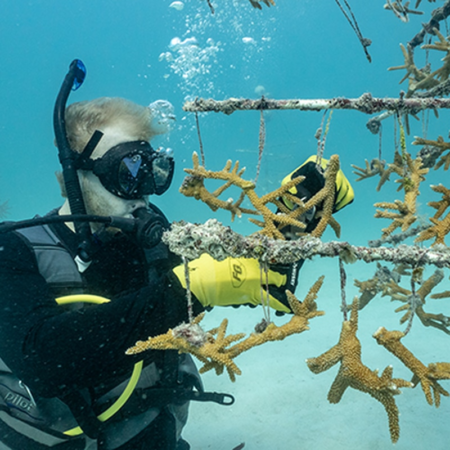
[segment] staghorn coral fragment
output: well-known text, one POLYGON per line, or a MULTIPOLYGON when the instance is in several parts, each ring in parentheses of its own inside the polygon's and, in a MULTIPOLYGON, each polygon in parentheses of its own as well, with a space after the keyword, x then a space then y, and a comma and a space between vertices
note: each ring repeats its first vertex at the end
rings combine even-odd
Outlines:
POLYGON ((361 345, 356 335, 358 327, 358 300, 356 296, 352 304, 351 315, 349 320, 343 322, 342 329, 338 343, 332 348, 316 358, 311 358, 306 361, 309 368, 313 373, 320 373, 329 369, 340 361, 341 366, 337 375, 331 386, 328 396, 329 403, 338 403, 348 387, 367 393, 380 402, 384 406, 388 416, 390 434, 392 442, 397 442, 400 430, 398 417, 399 413, 393 396, 400 393, 399 387, 412 387, 412 383, 398 378, 392 378, 393 370, 391 366, 387 367, 379 377, 376 371, 371 370, 361 362, 361 345))
POLYGON ((403 5, 401 1, 397 2, 390 2, 390 0, 386 0, 389 2, 384 5, 384 9, 389 10, 393 12, 395 16, 404 22, 409 22, 408 14, 422 15, 423 12, 415 10, 409 8, 410 1, 408 1, 403 5))
POLYGON ((430 296, 430 298, 435 299, 439 299, 446 298, 450 297, 450 291, 445 291, 443 292, 434 294, 430 296))
POLYGON ((382 266, 377 262, 377 269, 374 275, 371 279, 362 282, 355 279, 354 283, 359 289, 361 294, 359 298, 359 309, 361 310, 380 292, 384 293, 386 291, 388 283, 392 280, 396 282, 400 281, 400 273, 397 268, 391 271, 386 266, 382 266))
POLYGON ((445 151, 450 150, 450 143, 444 141, 443 136, 438 136, 437 140, 430 140, 419 137, 416 136, 412 144, 415 145, 419 145, 430 146, 434 148, 434 153, 440 153, 440 159, 434 166, 435 170, 439 169, 443 164, 446 172, 450 166, 450 152, 445 155, 442 155, 445 151))
POLYGON ((384 171, 380 175, 380 180, 376 190, 379 191, 385 182, 389 180, 391 174, 395 172, 398 176, 402 176, 403 172, 403 160, 400 154, 396 148, 394 155, 394 159, 393 163, 388 164, 384 171))
POLYGON ((436 163, 435 168, 435 169, 439 169, 442 166, 444 166, 444 170, 446 171, 449 169, 450 165, 450 152, 445 155, 441 155, 440 160, 436 163))
POLYGON ((401 312, 406 311, 404 315, 400 320, 401 324, 408 320, 412 320, 412 315, 416 314, 419 318, 424 326, 432 326, 450 334, 446 317, 441 314, 439 315, 426 313, 423 309, 423 306, 426 302, 426 298, 431 292, 442 280, 444 276, 442 270, 436 270, 428 279, 424 281, 418 290, 414 292, 399 286, 397 282, 392 280, 387 283, 385 292, 382 294, 390 296, 392 300, 397 300, 406 304, 398 308, 394 312, 401 312))
POLYGON ((404 64, 402 65, 388 68, 389 71, 406 69, 406 73, 399 83, 400 84, 408 78, 408 90, 406 94, 406 98, 411 98, 417 90, 426 90, 434 87, 440 84, 439 80, 434 78, 435 73, 431 74, 429 69, 426 65, 423 69, 418 69, 414 62, 414 56, 413 47, 408 44, 406 49, 403 44, 399 44, 404 58, 404 64))
POLYGON ((404 232, 401 232, 397 234, 392 234, 388 236, 384 237, 380 239, 371 240, 370 239, 368 243, 371 248, 383 246, 381 245, 390 243, 396 245, 412 236, 416 236, 422 231, 428 228, 430 226, 427 224, 421 224, 409 229, 404 232))
MULTIPOLYGON (((325 184, 323 188, 305 203, 305 211, 309 210, 313 207, 319 205, 323 200, 323 207, 320 220, 315 229, 311 232, 311 236, 316 237, 321 237, 327 226, 333 218, 332 215, 335 201, 336 181, 336 177, 340 167, 339 157, 336 155, 332 155, 325 170, 325 184)), ((338 230, 335 225, 333 228, 335 232, 338 230)), ((341 233, 336 233, 337 237, 339 237, 341 233)))
POLYGON ((441 217, 445 211, 450 205, 450 189, 446 188, 441 184, 434 186, 436 185, 431 185, 432 190, 436 192, 441 193, 443 197, 439 202, 430 202, 427 204, 437 210, 434 216, 436 219, 441 217))
POLYGON ((420 158, 412 159, 409 153, 405 152, 400 161, 397 155, 394 164, 390 164, 387 172, 390 170, 398 174, 401 178, 395 181, 400 184, 398 190, 404 190, 404 201, 396 200, 392 203, 388 202, 383 202, 375 203, 375 207, 395 210, 398 212, 393 212, 377 210, 374 218, 384 218, 392 220, 392 223, 387 227, 383 229, 383 238, 387 237, 399 227, 404 233, 417 219, 416 211, 417 207, 416 204, 418 195, 420 195, 419 188, 420 183, 424 180, 429 169, 422 167, 422 162, 420 158))
POLYGON ((433 28, 433 33, 437 36, 439 40, 432 44, 426 44, 421 47, 424 49, 432 49, 446 52, 446 55, 442 59, 443 63, 442 67, 433 72, 430 76, 436 76, 441 83, 447 80, 450 73, 450 41, 441 34, 437 28, 433 28))
POLYGON ((199 324, 204 316, 204 312, 196 317, 191 324, 183 323, 173 329, 169 329, 165 334, 149 338, 145 341, 139 341, 125 352, 129 355, 136 354, 150 349, 157 350, 176 350, 180 353, 189 353, 198 358, 203 364, 199 371, 203 373, 214 369, 219 376, 226 369, 231 381, 235 381, 236 375, 240 375, 241 371, 234 361, 237 356, 250 349, 266 342, 282 340, 288 336, 308 330, 308 320, 317 316, 323 315, 324 311, 318 311, 315 300, 318 292, 323 282, 323 275, 314 284, 309 291, 303 302, 299 301, 291 292, 287 291, 288 300, 293 312, 291 319, 280 327, 271 322, 262 333, 253 333, 242 341, 246 333, 240 333, 226 336, 228 320, 224 319, 220 326, 207 332, 203 331, 199 324), (231 343, 241 341, 234 345, 230 347, 231 343))
POLYGON ((195 151, 193 154, 193 161, 194 169, 184 169, 190 176, 185 178, 179 191, 184 195, 189 197, 193 197, 197 200, 201 200, 209 206, 214 212, 220 208, 231 212, 233 221, 235 216, 241 217, 243 213, 250 214, 258 214, 257 210, 244 209, 240 207, 245 195, 243 195, 235 202, 228 200, 226 201, 218 199, 218 196, 224 192, 227 188, 236 183, 242 181, 239 185, 243 190, 243 194, 245 189, 254 188, 253 182, 246 182, 240 178, 246 168, 240 170, 238 161, 231 169, 232 162, 228 160, 224 168, 221 172, 214 172, 206 171, 203 166, 200 166, 198 155, 195 151), (220 179, 228 181, 225 184, 212 193, 209 192, 204 185, 204 178, 220 179))
POLYGON ((439 244, 445 245, 445 237, 450 231, 450 211, 443 220, 438 220, 434 218, 429 218, 433 225, 422 231, 418 237, 416 238, 415 242, 420 242, 431 239, 436 238, 432 246, 439 244))
POLYGON ((409 351, 400 341, 405 335, 400 331, 387 331, 384 327, 380 327, 373 335, 377 342, 384 347, 390 352, 394 354, 407 367, 413 372, 413 383, 416 385, 419 381, 427 401, 431 405, 435 404, 438 408, 440 404, 440 395, 448 396, 450 395, 438 382, 438 380, 445 379, 450 379, 450 363, 442 363, 430 364, 428 368, 409 351), (434 401, 433 398, 432 391, 434 395, 434 401))
POLYGON ((308 329, 308 320, 324 314, 324 311, 318 311, 316 302, 317 294, 321 287, 325 276, 321 276, 310 289, 304 301, 300 302, 291 291, 286 291, 289 304, 294 314, 288 323, 278 327, 273 323, 269 323, 263 332, 259 333, 253 333, 243 341, 236 344, 230 349, 230 353, 235 357, 251 348, 270 341, 283 340, 288 336, 300 333, 308 329))
MULTIPOLYGON (((179 353, 190 353, 204 363, 204 367, 208 365, 215 368, 218 374, 222 373, 224 367, 226 367, 231 379, 235 380, 235 375, 240 375, 241 371, 236 365, 228 352, 227 347, 232 343, 243 338, 245 333, 226 336, 226 331, 228 323, 227 319, 224 319, 219 327, 210 331, 205 333, 206 337, 201 345, 198 345, 198 338, 193 343, 190 337, 192 333, 187 333, 186 329, 190 325, 182 324, 177 327, 168 330, 165 334, 150 338, 145 341, 139 341, 132 347, 127 350, 126 354, 130 355, 139 353, 149 349, 158 350, 178 350, 179 353), (179 327, 183 327, 183 332, 179 333, 179 327)), ((204 312, 194 319, 194 325, 198 325, 204 316, 204 312)), ((197 326, 195 332, 198 333, 197 326)))
POLYGON ((377 295, 379 291, 379 286, 378 288, 379 282, 375 276, 374 278, 364 281, 359 281, 355 279, 354 283, 359 289, 361 294, 359 298, 359 308, 362 309, 377 295))
POLYGON ((239 161, 233 165, 229 160, 221 171, 209 171, 200 165, 198 155, 194 151, 193 158, 193 169, 184 169, 190 175, 183 181, 180 191, 184 195, 204 202, 214 211, 220 208, 231 211, 233 220, 236 214, 239 218, 243 213, 260 215, 263 220, 248 219, 253 223, 261 227, 260 233, 278 239, 285 239, 281 231, 284 227, 289 225, 302 230, 307 227, 299 219, 304 213, 316 206, 323 204, 322 213, 318 224, 311 234, 316 237, 320 237, 329 223, 339 237, 340 226, 332 217, 334 203, 335 181, 339 166, 339 159, 337 155, 331 156, 325 172, 325 186, 305 203, 289 193, 290 189, 303 181, 303 176, 296 177, 272 192, 260 197, 256 194, 254 182, 242 179, 243 169, 239 170, 239 161), (219 195, 233 185, 243 190, 237 202, 231 200, 225 201, 218 199, 219 195), (205 179, 222 180, 226 183, 211 194, 204 185, 205 179), (286 209, 278 199, 285 196, 297 205, 293 210, 286 209), (246 196, 255 209, 244 209, 240 205, 246 196), (275 214, 266 206, 271 203, 278 207, 281 211, 275 214))
POLYGON ((385 161, 380 160, 377 158, 373 158, 370 163, 365 158, 365 165, 366 165, 365 169, 360 167, 353 164, 351 166, 355 169, 353 173, 355 173, 359 178, 356 179, 356 181, 359 181, 378 175, 382 176, 385 170, 385 161))
POLYGON ((446 235, 450 232, 450 210, 443 219, 439 220, 446 210, 450 205, 450 189, 445 188, 441 183, 437 186, 432 185, 431 187, 434 191, 442 194, 442 199, 438 202, 430 202, 427 204, 437 210, 433 217, 434 218, 429 218, 433 225, 422 231, 416 239, 415 242, 421 242, 429 239, 436 238, 432 246, 439 244, 445 244, 444 240, 446 235))
POLYGON ((414 62, 414 54, 412 48, 408 45, 407 50, 404 45, 400 43, 400 47, 404 58, 404 64, 402 65, 390 67, 389 66, 388 71, 401 70, 405 69, 406 73, 399 83, 400 84, 407 79, 411 75, 416 79, 421 77, 419 70, 416 66, 414 62))

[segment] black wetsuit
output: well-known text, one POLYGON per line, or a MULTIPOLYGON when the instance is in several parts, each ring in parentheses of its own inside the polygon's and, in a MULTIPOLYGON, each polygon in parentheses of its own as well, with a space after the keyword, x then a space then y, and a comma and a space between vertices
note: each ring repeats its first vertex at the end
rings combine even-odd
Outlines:
MULTIPOLYGON (((53 290, 40 273, 33 251, 22 237, 15 233, 0 234, 0 356, 10 369, 36 394, 43 397, 62 397, 67 390, 88 388, 91 395, 100 396, 129 377, 135 363, 144 357, 146 364, 153 361, 160 367, 164 352, 148 352, 135 356, 126 356, 124 351, 137 341, 161 333, 187 319, 187 312, 184 290, 170 269, 180 261, 162 244, 156 253, 156 260, 147 263, 144 251, 125 235, 119 234, 105 244, 100 244, 91 264, 82 276, 86 293, 100 295, 111 299, 110 303, 99 305, 88 305, 78 309, 71 306, 58 306, 54 298, 60 294, 53 290)), ((60 224, 50 227, 72 256, 76 254, 78 243, 77 236, 64 225, 60 224)), ((153 430, 138 435, 129 446, 121 446, 120 449, 160 448, 151 442, 153 430)), ((198 302, 195 309, 202 308, 198 302)))

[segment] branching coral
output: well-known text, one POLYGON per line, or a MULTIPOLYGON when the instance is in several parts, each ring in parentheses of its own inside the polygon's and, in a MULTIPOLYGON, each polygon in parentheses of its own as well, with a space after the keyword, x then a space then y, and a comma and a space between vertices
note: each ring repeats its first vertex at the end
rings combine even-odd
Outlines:
POLYGON ((392 280, 396 282, 400 281, 400 274, 394 269, 393 271, 389 270, 386 266, 382 266, 377 262, 377 270, 373 278, 362 282, 355 279, 354 284, 360 289, 359 308, 362 309, 380 292, 385 293, 387 284, 392 280))
POLYGON ((438 38, 440 40, 432 44, 427 44, 422 46, 423 49, 432 49, 447 52, 443 59, 442 57, 443 66, 432 73, 430 76, 435 76, 442 82, 448 79, 450 72, 450 41, 441 34, 437 28, 433 28, 433 32, 438 38))
POLYGON ((336 176, 339 169, 339 158, 335 155, 331 156, 325 172, 325 186, 310 199, 306 203, 289 193, 290 189, 303 181, 303 176, 296 177, 272 192, 260 197, 255 193, 255 184, 251 181, 243 180, 242 175, 245 169, 240 170, 238 161, 232 168, 232 164, 229 160, 221 171, 209 171, 200 165, 198 156, 194 151, 193 158, 193 169, 184 169, 189 175, 185 179, 179 191, 186 196, 193 197, 204 202, 214 211, 220 208, 231 211, 232 219, 236 216, 240 217, 243 213, 261 215, 264 220, 249 219, 263 229, 259 232, 265 235, 279 239, 285 239, 281 230, 285 226, 290 225, 303 230, 307 226, 298 219, 307 211, 318 205, 322 205, 320 221, 311 235, 320 238, 329 223, 339 236, 340 229, 339 225, 332 216, 334 201, 336 176), (239 199, 235 202, 231 199, 224 201, 217 197, 233 185, 242 190, 239 199), (204 185, 204 179, 222 180, 226 182, 211 194, 204 185), (295 209, 289 210, 279 200, 283 195, 296 205, 295 209), (244 209, 241 205, 245 197, 249 199, 254 209, 244 209), (271 203, 280 209, 280 213, 275 213, 266 206, 271 203))
POLYGON ((435 73, 431 74, 428 65, 421 69, 417 68, 414 62, 414 55, 413 48, 409 45, 405 48, 402 43, 400 45, 404 58, 404 64, 402 65, 388 68, 389 71, 405 69, 407 74, 400 80, 400 83, 407 79, 409 80, 408 90, 405 97, 411 97, 418 90, 424 90, 432 88, 438 85, 439 81, 434 78, 435 73))
POLYGON ((243 340, 245 333, 241 333, 233 335, 226 335, 228 322, 225 318, 219 327, 206 332, 202 330, 199 324, 203 317, 204 313, 196 317, 191 324, 182 324, 173 329, 169 329, 165 334, 150 338, 146 341, 138 341, 135 346, 127 350, 126 354, 136 354, 149 349, 160 350, 177 350, 181 353, 190 353, 199 359, 204 364, 200 370, 201 374, 214 368, 218 375, 226 368, 231 381, 235 381, 236 375, 240 375, 241 371, 233 360, 240 354, 254 347, 270 341, 282 340, 288 336, 308 330, 308 319, 325 314, 318 310, 315 300, 318 292, 323 282, 323 275, 311 288, 303 302, 298 301, 293 294, 287 291, 288 300, 293 314, 290 321, 280 326, 271 323, 260 333, 254 333, 243 340), (236 341, 241 341, 231 346, 236 341))
POLYGON ((397 378, 392 378, 393 371, 392 366, 387 366, 380 377, 377 372, 370 369, 361 362, 361 345, 356 335, 358 327, 358 300, 356 296, 352 304, 351 316, 349 320, 343 322, 341 334, 338 343, 328 351, 315 358, 307 359, 307 365, 313 373, 320 373, 329 369, 340 361, 341 366, 328 394, 328 400, 332 403, 338 403, 348 387, 367 393, 384 405, 388 416, 390 435, 393 442, 397 441, 399 437, 398 409, 393 396, 400 393, 399 387, 412 387, 411 383, 405 380, 397 378))
POLYGON ((440 150, 441 155, 440 160, 433 166, 437 171, 440 167, 444 165, 444 171, 448 170, 450 166, 450 152, 445 155, 442 155, 445 151, 450 150, 450 142, 445 142, 442 136, 440 136, 435 140, 430 140, 422 138, 416 136, 413 145, 419 145, 432 146, 432 147, 440 150))
POLYGON ((433 225, 422 231, 416 239, 416 242, 421 242, 430 239, 435 238, 435 242, 431 245, 441 244, 445 245, 444 238, 450 231, 450 210, 443 219, 439 220, 446 210, 450 205, 450 189, 445 188, 441 183, 440 185, 430 187, 435 191, 442 194, 442 199, 437 202, 430 202, 427 204, 437 210, 434 216, 430 220, 433 225))
MULTIPOLYGON (((431 31, 438 37, 438 41, 432 44, 423 45, 422 48, 428 50, 446 51, 446 55, 442 59, 443 65, 435 71, 431 72, 431 67, 427 64, 423 69, 418 69, 414 62, 414 47, 410 42, 406 48, 400 44, 404 59, 404 65, 389 68, 388 70, 394 70, 405 69, 406 73, 399 83, 401 83, 408 78, 409 82, 408 91, 405 97, 410 97, 414 96, 415 92, 419 90, 429 90, 438 86, 447 81, 450 74, 450 41, 442 35, 438 29, 434 27, 431 31)), ((397 11, 394 7, 393 11, 397 11)))
POLYGON ((408 1, 403 5, 401 0, 397 2, 395 1, 391 3, 390 0, 387 0, 387 4, 384 5, 384 9, 391 10, 394 14, 397 17, 404 22, 408 22, 409 19, 407 14, 411 14, 420 15, 424 13, 420 11, 414 10, 409 8, 410 1, 408 1))
POLYGON ((373 158, 370 163, 365 158, 365 163, 366 167, 364 168, 352 164, 351 166, 355 169, 354 172, 359 178, 356 179, 356 181, 359 181, 378 175, 382 176, 385 170, 385 161, 380 160, 377 158, 373 158))
POLYGON ((412 380, 415 385, 420 382, 427 401, 431 405, 435 404, 438 408, 440 404, 440 395, 449 396, 449 393, 437 382, 440 380, 450 379, 450 363, 439 363, 431 364, 427 367, 410 352, 400 341, 404 337, 404 333, 397 331, 389 331, 381 327, 373 335, 377 342, 391 352, 399 359, 413 372, 414 376, 412 380), (433 390, 434 398, 434 402, 433 399, 432 392, 433 390))
POLYGON ((425 280, 417 291, 409 290, 400 286, 393 279, 388 283, 386 291, 383 295, 388 295, 393 300, 397 300, 406 304, 396 309, 396 312, 407 311, 400 320, 400 324, 410 320, 413 314, 417 314, 423 325, 437 328, 450 335, 450 318, 441 314, 434 314, 428 313, 423 310, 423 306, 426 302, 426 298, 431 292, 433 288, 443 280, 443 274, 442 270, 437 270, 426 280, 425 280))
POLYGON ((379 191, 385 182, 389 180, 392 173, 396 173, 397 175, 402 176, 404 170, 404 166, 403 159, 397 149, 394 153, 394 158, 393 163, 388 164, 384 171, 380 173, 380 179, 379 183, 377 187, 377 191, 379 191))
POLYGON ((389 164, 389 167, 385 173, 389 172, 394 172, 401 177, 397 182, 400 183, 398 190, 404 190, 405 194, 404 201, 396 200, 392 203, 388 202, 379 202, 374 205, 379 208, 396 210, 398 212, 393 212, 377 210, 375 216, 377 218, 384 218, 391 219, 392 223, 388 227, 383 229, 383 238, 389 235, 398 228, 405 232, 417 219, 416 212, 416 204, 417 196, 420 194, 419 189, 420 182, 425 179, 424 175, 428 173, 428 169, 422 167, 422 163, 420 158, 413 160, 409 154, 405 152, 403 157, 396 156, 393 164, 389 164))

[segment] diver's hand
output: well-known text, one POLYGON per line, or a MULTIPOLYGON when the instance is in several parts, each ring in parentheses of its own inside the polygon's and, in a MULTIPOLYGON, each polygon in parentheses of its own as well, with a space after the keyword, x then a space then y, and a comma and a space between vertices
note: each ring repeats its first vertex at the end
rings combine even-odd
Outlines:
MULTIPOLYGON (((257 305, 261 304, 261 295, 266 302, 267 296, 265 289, 266 277, 264 270, 261 274, 258 261, 254 259, 240 258, 227 258, 222 261, 217 261, 207 254, 203 254, 201 257, 189 263, 189 275, 191 291, 204 307, 222 306, 257 305)), ((281 312, 290 312, 284 293, 288 279, 288 274, 269 269, 268 278, 269 292, 276 291, 276 297, 269 294, 268 298, 270 307, 281 312)), ((184 273, 184 265, 175 267, 174 272, 184 287, 187 287, 184 273)))
MULTIPOLYGON (((315 195, 318 191, 324 187, 325 181, 322 171, 316 167, 316 155, 313 155, 297 168, 283 179, 282 185, 299 176, 305 176, 304 181, 288 190, 291 194, 301 199, 305 202, 315 195)), ((336 188, 334 209, 333 212, 336 212, 352 202, 354 198, 354 191, 348 180, 341 169, 337 172, 336 181, 336 188)), ((284 197, 282 200, 287 207, 291 210, 296 206, 284 197)), ((322 170, 327 168, 328 160, 322 158, 321 163, 322 170)))

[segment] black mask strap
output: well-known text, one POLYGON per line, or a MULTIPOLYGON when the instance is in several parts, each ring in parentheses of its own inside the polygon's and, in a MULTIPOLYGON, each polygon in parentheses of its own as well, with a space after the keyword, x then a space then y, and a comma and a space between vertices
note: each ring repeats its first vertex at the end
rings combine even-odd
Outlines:
POLYGON ((104 134, 104 133, 96 129, 95 131, 87 143, 79 157, 78 162, 78 167, 82 167, 84 169, 91 169, 94 161, 90 159, 91 156, 104 134))

